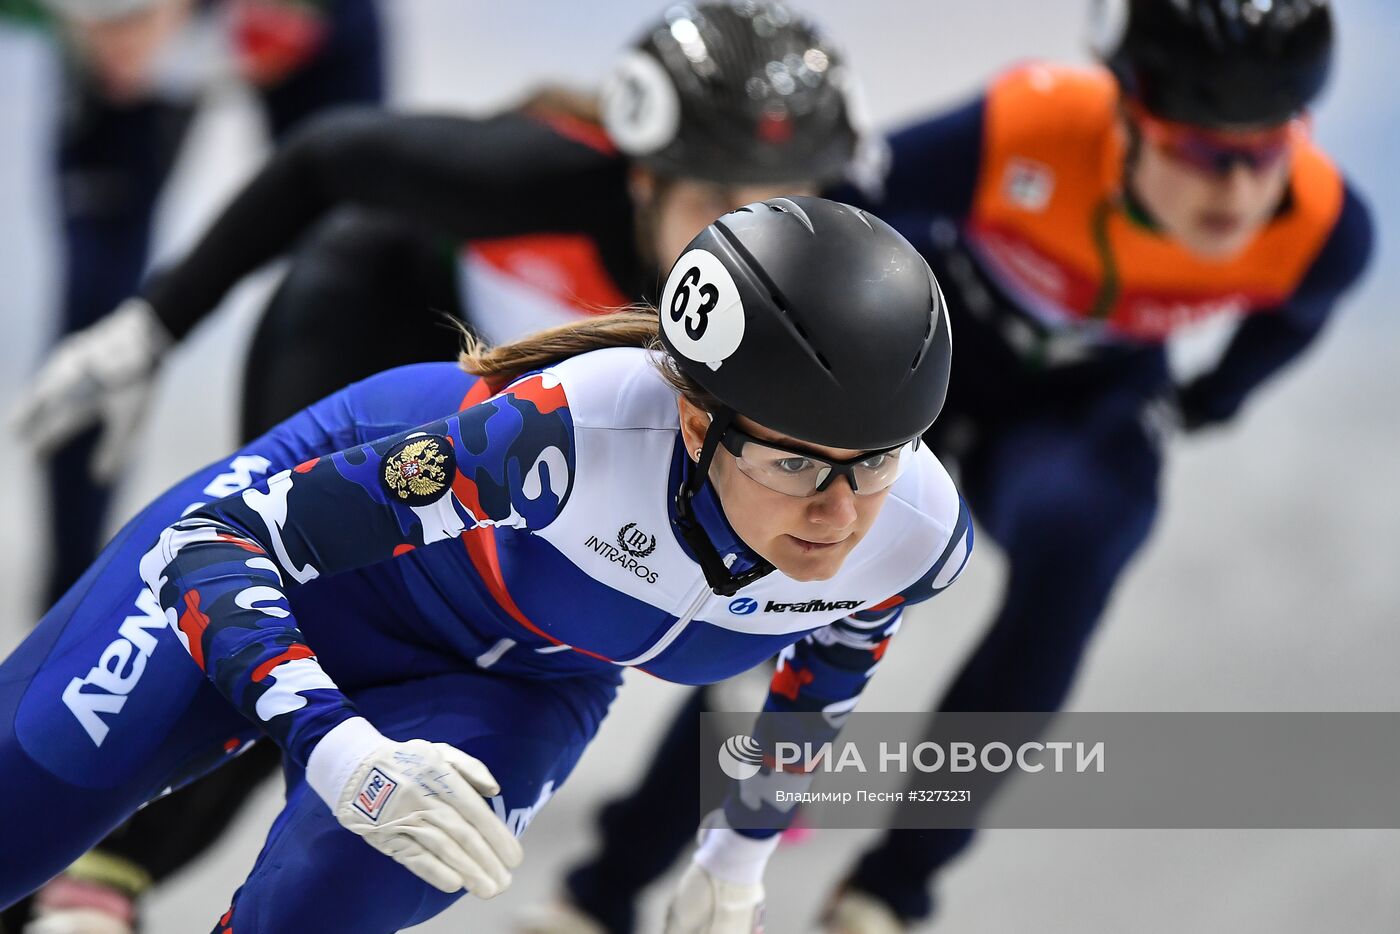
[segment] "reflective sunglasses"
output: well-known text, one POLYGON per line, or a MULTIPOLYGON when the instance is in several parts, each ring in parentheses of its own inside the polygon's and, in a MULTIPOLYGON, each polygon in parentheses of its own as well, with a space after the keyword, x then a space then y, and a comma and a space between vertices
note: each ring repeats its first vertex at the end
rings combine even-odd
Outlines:
POLYGON ((1162 119, 1147 112, 1141 105, 1130 102, 1127 108, 1130 118, 1143 135, 1173 158, 1203 172, 1214 174, 1227 174, 1236 163, 1241 163, 1253 171, 1262 171, 1274 166, 1289 153, 1294 141, 1304 129, 1304 121, 1296 119, 1277 126, 1255 130, 1237 131, 1214 130, 1162 119))
POLYGON ((721 437, 721 444, 735 459, 739 468, 746 476, 773 491, 796 497, 809 497, 825 490, 839 477, 846 477, 855 495, 871 495, 887 489, 902 475, 919 443, 916 439, 885 449, 863 453, 846 460, 832 460, 808 450, 758 438, 731 424, 721 437))

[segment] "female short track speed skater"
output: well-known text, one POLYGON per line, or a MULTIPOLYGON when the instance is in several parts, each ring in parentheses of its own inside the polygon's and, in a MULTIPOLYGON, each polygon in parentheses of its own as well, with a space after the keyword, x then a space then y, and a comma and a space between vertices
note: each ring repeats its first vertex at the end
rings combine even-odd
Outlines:
MULTIPOLYGON (((1001 605, 986 633, 938 703, 946 711, 1052 711, 1060 708, 1116 583, 1147 537, 1157 511, 1163 422, 1175 420, 1188 430, 1230 420, 1252 393, 1310 347, 1367 264, 1372 240, 1370 214, 1353 187, 1309 137, 1305 111, 1323 85, 1332 57, 1332 14, 1325 1, 1130 0, 1098 4, 1093 30, 1103 69, 1033 63, 1007 71, 973 103, 894 133, 884 191, 864 205, 910 237, 947 288, 959 352, 946 410, 927 438, 941 457, 956 464, 973 513, 1008 556, 1009 575, 1001 605), (1214 368, 1179 386, 1168 370, 1164 342, 1185 325, 1228 312, 1243 319, 1214 368)), ((651 818, 657 794, 671 794, 694 773, 687 756, 703 696, 686 704, 665 748, 636 794, 603 810, 601 848, 567 878, 565 901, 533 922, 533 930, 555 934, 630 930, 636 894, 684 850, 684 831, 651 818), (623 863, 617 855, 641 850, 645 859, 623 863)), ((842 934, 895 934, 931 915, 931 881, 973 838, 970 830, 892 830, 863 855, 829 903, 827 931, 842 934)))
MULTIPOLYGON (((779 654, 796 690, 773 693, 769 708, 812 710, 855 698, 898 625, 902 606, 931 597, 956 579, 971 550, 968 512, 936 458, 918 442, 942 406, 952 352, 946 310, 934 275, 908 242, 876 218, 836 202, 801 197, 751 204, 716 221, 689 244, 665 281, 661 316, 643 311, 572 324, 496 350, 468 347, 462 368, 433 363, 389 371, 332 396, 165 494, 127 526, 0 670, 7 727, 0 739, 0 767, 23 806, 9 816, 6 832, 29 843, 5 849, 0 901, 10 902, 57 872, 149 797, 225 760, 262 732, 285 750, 289 796, 257 863, 216 930, 389 932, 432 917, 468 889, 488 898, 504 889, 523 854, 515 839, 565 779, 605 712, 625 665, 677 682, 713 682, 779 654), (844 608, 797 614, 762 609, 837 595, 844 608), (596 547, 627 527, 647 537, 627 555, 596 547)), ((752 931, 762 897, 761 869, 776 838, 717 828, 708 832, 670 910, 671 931, 752 931)))
MULTIPOLYGON (((809 192, 839 176, 858 148, 849 68, 813 25, 777 3, 675 5, 619 58, 598 102, 550 88, 521 108, 485 119, 347 111, 321 118, 290 140, 233 202, 185 258, 152 277, 135 301, 60 346, 35 382, 20 434, 45 448, 99 417, 107 424, 126 415, 128 400, 145 397, 154 367, 170 341, 189 332, 241 278, 270 258, 303 242, 259 325, 246 360, 240 437, 250 441, 300 409, 354 381, 397 365, 452 358, 458 337, 441 319, 447 311, 497 343, 635 301, 652 301, 663 270, 696 232, 728 209, 773 195, 809 192)), ((256 749, 232 766, 146 810, 71 874, 93 888, 102 905, 126 902, 188 861, 218 834, 263 774, 276 768, 269 750, 256 749)))

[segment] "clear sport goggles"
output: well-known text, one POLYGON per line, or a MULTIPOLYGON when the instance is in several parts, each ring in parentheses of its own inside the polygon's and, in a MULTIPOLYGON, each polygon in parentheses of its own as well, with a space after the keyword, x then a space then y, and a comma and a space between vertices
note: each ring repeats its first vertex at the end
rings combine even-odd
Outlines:
POLYGON ((845 460, 833 460, 806 449, 757 438, 730 423, 721 438, 721 444, 734 457, 739 468, 746 476, 773 491, 805 499, 825 490, 839 477, 846 477, 855 495, 871 495, 887 489, 900 477, 911 461, 919 442, 918 438, 886 449, 866 452, 845 460))

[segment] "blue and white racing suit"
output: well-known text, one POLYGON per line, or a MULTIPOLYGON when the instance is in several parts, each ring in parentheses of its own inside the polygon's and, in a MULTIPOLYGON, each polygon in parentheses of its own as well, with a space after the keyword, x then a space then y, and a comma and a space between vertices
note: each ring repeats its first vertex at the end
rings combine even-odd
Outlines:
MULTIPOLYGON (((450 742, 484 761, 502 786, 493 806, 518 834, 564 780, 602 719, 626 665, 674 682, 708 684, 747 669, 785 650, 767 707, 780 710, 849 707, 878 663, 906 605, 932 596, 957 578, 972 546, 967 510, 935 456, 921 449, 840 571, 826 582, 798 582, 775 572, 730 597, 715 596, 673 526, 673 496, 689 464, 680 441, 676 398, 642 349, 612 349, 583 354, 518 380, 497 393, 450 364, 422 364, 382 373, 311 406, 241 451, 175 486, 129 523, 0 670, 0 764, 14 801, 2 863, 0 903, 10 903, 60 871, 145 801, 219 764, 262 733, 285 751, 289 782, 287 805, 219 931, 390 931, 421 922, 453 901, 342 829, 305 778, 309 755, 337 725, 363 715, 387 736, 450 742)), ((716 547, 751 561, 707 485, 696 510, 716 547)))

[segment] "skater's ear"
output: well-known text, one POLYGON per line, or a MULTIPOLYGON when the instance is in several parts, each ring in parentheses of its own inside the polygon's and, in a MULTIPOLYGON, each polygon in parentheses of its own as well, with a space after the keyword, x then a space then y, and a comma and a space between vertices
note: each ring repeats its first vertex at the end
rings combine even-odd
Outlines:
POLYGON ((687 454, 692 461, 698 461, 706 433, 711 421, 711 415, 704 409, 682 395, 678 400, 681 432, 687 454))

